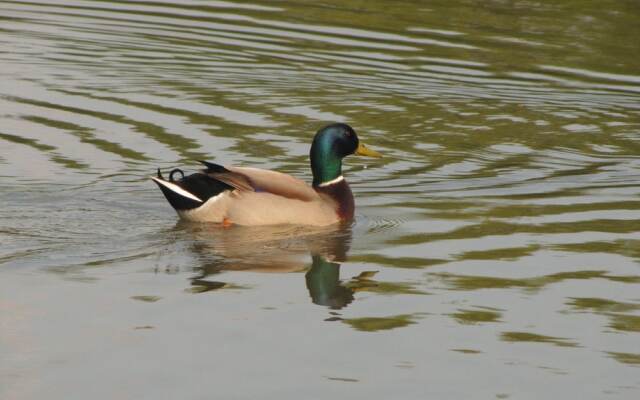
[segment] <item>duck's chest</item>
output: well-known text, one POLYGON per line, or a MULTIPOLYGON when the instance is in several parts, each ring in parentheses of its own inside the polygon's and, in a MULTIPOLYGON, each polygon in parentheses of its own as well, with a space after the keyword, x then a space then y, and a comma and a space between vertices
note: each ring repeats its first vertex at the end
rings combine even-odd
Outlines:
POLYGON ((349 220, 353 218, 355 207, 354 197, 350 188, 346 180, 342 179, 332 184, 318 186, 314 188, 320 195, 327 197, 334 202, 337 215, 342 220, 349 220))

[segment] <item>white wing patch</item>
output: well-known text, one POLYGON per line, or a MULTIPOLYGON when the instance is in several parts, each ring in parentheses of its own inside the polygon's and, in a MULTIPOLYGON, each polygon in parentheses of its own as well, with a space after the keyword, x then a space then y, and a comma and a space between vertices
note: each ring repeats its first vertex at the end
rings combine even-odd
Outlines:
POLYGON ((194 195, 175 184, 155 177, 151 176, 151 179, 174 192, 184 197, 203 203, 203 200, 194 195))
POLYGON ((215 204, 229 195, 230 191, 226 190, 210 198, 205 202, 196 208, 188 210, 177 210, 180 217, 187 220, 199 222, 222 222, 223 218, 226 213, 226 207, 220 207, 219 205, 215 204))

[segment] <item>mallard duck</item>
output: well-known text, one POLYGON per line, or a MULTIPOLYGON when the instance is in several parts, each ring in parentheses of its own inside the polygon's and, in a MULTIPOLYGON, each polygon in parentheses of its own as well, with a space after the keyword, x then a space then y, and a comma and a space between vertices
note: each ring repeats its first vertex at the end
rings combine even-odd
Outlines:
POLYGON ((344 123, 334 123, 320 129, 314 137, 310 151, 310 161, 313 178, 312 186, 292 176, 279 172, 247 167, 224 166, 204 161, 199 161, 207 168, 186 177, 180 169, 174 169, 166 181, 158 169, 157 177, 151 177, 158 185, 166 198, 182 219, 191 221, 220 223, 224 226, 239 225, 251 226, 262 225, 289 224, 324 226, 352 219, 354 214, 354 199, 350 188, 342 174, 342 158, 352 154, 374 157, 382 157, 379 153, 366 147, 359 139, 353 128, 344 123), (178 180, 173 178, 178 172, 182 177, 178 180))

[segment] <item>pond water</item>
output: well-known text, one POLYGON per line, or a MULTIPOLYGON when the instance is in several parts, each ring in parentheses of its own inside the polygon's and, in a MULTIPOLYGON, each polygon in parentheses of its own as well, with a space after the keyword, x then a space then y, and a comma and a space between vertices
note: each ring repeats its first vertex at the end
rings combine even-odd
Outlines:
POLYGON ((640 5, 633 1, 322 1, 27 1, 2 0, 0 10, 0 399, 204 399, 539 398, 630 399, 640 396, 640 5), (181 223, 149 177, 156 168, 198 170, 196 159, 279 170, 309 181, 308 150, 313 133, 328 121, 348 122, 384 159, 347 158, 345 172, 356 197, 357 217, 352 227, 318 229, 299 227, 229 228, 181 223))

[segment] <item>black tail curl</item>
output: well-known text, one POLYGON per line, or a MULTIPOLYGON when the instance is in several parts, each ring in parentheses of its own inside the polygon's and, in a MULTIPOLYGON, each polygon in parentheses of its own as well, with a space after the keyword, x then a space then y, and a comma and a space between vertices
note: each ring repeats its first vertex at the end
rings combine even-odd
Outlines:
MULTIPOLYGON (((170 182, 203 201, 200 202, 185 196, 171 189, 170 185, 165 186, 162 183, 156 182, 167 200, 175 210, 191 210, 199 207, 211 198, 227 190, 232 190, 232 187, 211 177, 205 173, 199 172, 186 176, 182 170, 178 168, 171 170, 167 181, 163 176, 159 167, 157 173, 157 177, 164 181, 170 182), (175 174, 179 174, 181 178, 176 180, 175 174)), ((225 168, 216 164, 206 163, 208 168, 210 164, 214 168, 219 167, 226 171, 225 168)), ((216 171, 221 171, 217 168, 216 171)))

